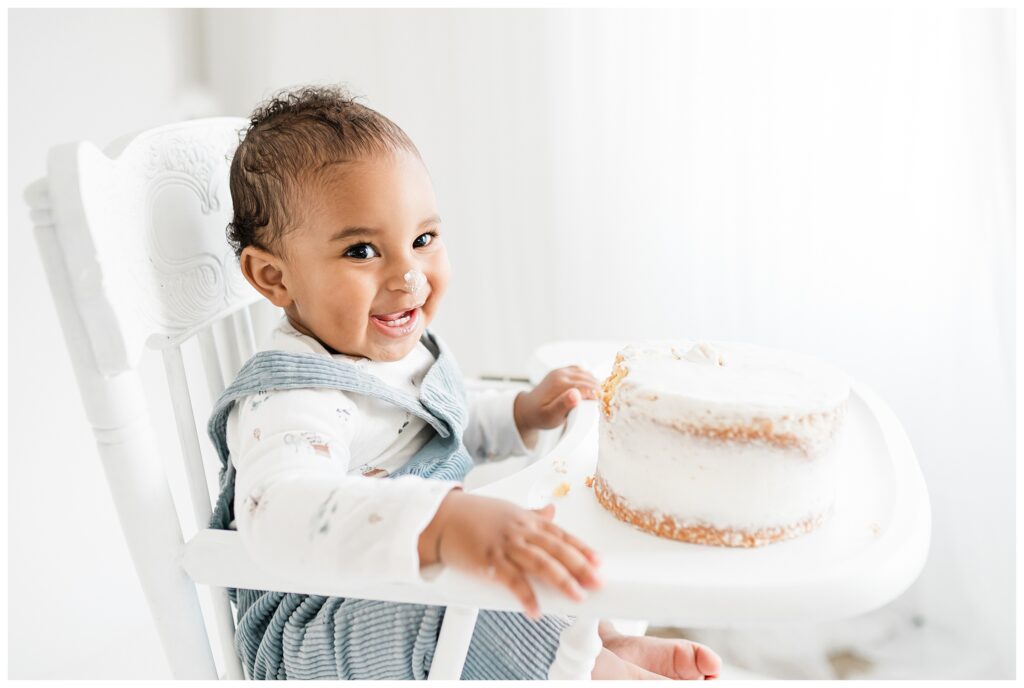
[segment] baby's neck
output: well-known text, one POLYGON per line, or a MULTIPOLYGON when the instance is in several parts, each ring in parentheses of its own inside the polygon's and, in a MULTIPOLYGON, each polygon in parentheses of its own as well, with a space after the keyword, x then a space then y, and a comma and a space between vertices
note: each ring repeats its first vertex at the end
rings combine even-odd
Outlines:
POLYGON ((297 331, 315 340, 331 355, 342 355, 354 358, 367 358, 363 356, 345 353, 336 350, 317 336, 312 332, 292 318, 291 314, 286 313, 286 317, 290 325, 297 331))

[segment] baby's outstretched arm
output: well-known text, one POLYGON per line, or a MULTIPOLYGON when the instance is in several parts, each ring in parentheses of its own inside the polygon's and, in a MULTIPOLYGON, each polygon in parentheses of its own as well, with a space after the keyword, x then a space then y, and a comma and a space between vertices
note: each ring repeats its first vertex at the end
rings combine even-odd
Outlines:
POLYGON ((550 371, 537 386, 528 392, 522 392, 516 397, 513 410, 515 424, 526 446, 533 447, 536 442, 538 431, 558 427, 564 423, 569 412, 583 399, 596 399, 599 384, 595 377, 589 372, 578 366, 573 365, 550 371))
POLYGON ((535 510, 524 509, 506 500, 469 494, 456 487, 445 496, 434 518, 419 537, 420 566, 441 562, 458 569, 485 576, 509 588, 522 602, 528 616, 539 619, 540 611, 527 575, 533 575, 564 591, 571 599, 580 600, 586 595, 580 586, 596 590, 603 584, 596 571, 600 561, 595 551, 552 522, 554 505, 535 510))
POLYGON ((499 461, 512 456, 529 456, 536 446, 526 444, 514 421, 514 404, 520 392, 516 389, 502 390, 491 389, 477 393, 469 399, 468 406, 467 422, 463 435, 463 443, 475 464, 492 461, 499 461))
POLYGON ((530 455, 537 450, 539 431, 557 428, 565 422, 568 413, 583 399, 596 399, 598 383, 593 375, 577 366, 570 366, 551 371, 536 387, 528 391, 500 391, 492 390, 476 395, 469 403, 468 421, 463 437, 464 443, 475 463, 500 460, 512 456, 530 455))

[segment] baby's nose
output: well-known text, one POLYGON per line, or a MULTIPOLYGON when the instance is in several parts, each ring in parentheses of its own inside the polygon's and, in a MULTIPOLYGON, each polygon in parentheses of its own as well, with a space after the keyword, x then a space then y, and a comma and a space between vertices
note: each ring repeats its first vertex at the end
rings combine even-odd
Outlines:
POLYGON ((414 268, 403 274, 404 284, 404 290, 411 294, 419 292, 426 285, 426 277, 418 268, 414 268))

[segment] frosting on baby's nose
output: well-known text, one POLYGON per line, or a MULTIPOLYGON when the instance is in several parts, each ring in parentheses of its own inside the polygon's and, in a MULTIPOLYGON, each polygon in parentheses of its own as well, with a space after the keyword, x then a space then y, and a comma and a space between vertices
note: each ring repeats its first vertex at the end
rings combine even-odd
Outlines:
POLYGON ((404 274, 405 286, 405 291, 414 294, 424 287, 426 283, 426 278, 424 274, 417 269, 413 269, 404 274))

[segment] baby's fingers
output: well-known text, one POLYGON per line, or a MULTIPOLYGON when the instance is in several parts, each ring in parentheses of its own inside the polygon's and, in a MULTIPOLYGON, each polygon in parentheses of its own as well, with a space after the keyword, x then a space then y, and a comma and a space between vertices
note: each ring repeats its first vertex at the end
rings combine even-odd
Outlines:
POLYGON ((563 564, 539 547, 528 543, 524 543, 520 546, 510 549, 507 556, 525 572, 533 574, 560 589, 571 598, 577 601, 581 601, 585 598, 586 594, 563 564))
POLYGON ((543 529, 554 536, 563 540, 567 543, 581 552, 589 561, 592 565, 596 566, 600 564, 600 558, 596 551, 584 543, 578 538, 548 520, 540 525, 543 529))
POLYGON ((532 619, 537 620, 541 615, 535 594, 520 567, 506 558, 500 558, 493 566, 493 579, 508 588, 523 604, 525 614, 532 619))
POLYGON ((593 567, 580 550, 547 531, 547 530, 531 532, 527 537, 527 542, 536 545, 560 563, 572 576, 577 583, 593 588, 600 587, 601 583, 593 567))

